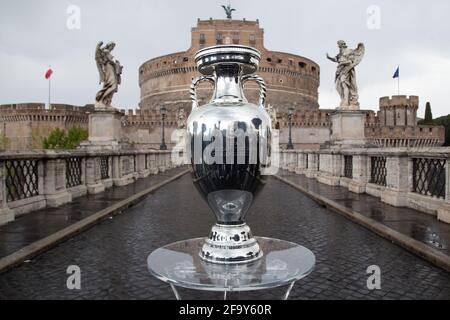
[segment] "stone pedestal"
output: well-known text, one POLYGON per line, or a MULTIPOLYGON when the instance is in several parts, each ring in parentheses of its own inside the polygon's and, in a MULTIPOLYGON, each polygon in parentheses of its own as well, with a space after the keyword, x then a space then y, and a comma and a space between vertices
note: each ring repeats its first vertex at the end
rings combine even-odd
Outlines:
POLYGON ((97 144, 111 143, 113 142, 118 143, 121 139, 121 120, 124 114, 114 109, 110 110, 97 110, 93 113, 89 115, 89 142, 97 144))
POLYGON ((111 108, 112 109, 96 110, 89 115, 89 136, 88 141, 83 142, 80 144, 80 148, 90 151, 111 150, 119 150, 121 147, 122 134, 121 125, 121 120, 124 114, 115 109, 111 108))
POLYGON ((365 126, 365 120, 366 112, 359 110, 337 110, 330 115, 332 126, 331 144, 334 145, 349 147, 363 146, 366 143, 364 130, 365 126))

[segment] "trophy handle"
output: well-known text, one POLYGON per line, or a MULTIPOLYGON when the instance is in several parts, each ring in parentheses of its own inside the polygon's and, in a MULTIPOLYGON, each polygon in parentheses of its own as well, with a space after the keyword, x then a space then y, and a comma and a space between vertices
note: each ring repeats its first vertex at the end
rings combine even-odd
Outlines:
POLYGON ((192 101, 192 111, 198 108, 197 94, 196 89, 199 84, 204 81, 207 81, 215 85, 215 78, 211 76, 199 76, 201 77, 194 78, 191 84, 190 89, 190 98, 192 101))
POLYGON ((257 75, 247 75, 242 77, 242 81, 243 85, 246 81, 251 81, 251 80, 255 81, 259 84, 260 90, 260 95, 259 104, 264 110, 265 108, 265 104, 267 93, 267 87, 265 82, 263 78, 257 75))

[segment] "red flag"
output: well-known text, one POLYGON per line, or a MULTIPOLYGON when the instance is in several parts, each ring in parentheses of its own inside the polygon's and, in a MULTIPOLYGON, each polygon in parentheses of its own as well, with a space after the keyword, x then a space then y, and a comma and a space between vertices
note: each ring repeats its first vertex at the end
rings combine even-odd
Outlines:
POLYGON ((48 80, 51 76, 53 73, 53 71, 50 67, 45 74, 45 79, 46 79, 48 80))

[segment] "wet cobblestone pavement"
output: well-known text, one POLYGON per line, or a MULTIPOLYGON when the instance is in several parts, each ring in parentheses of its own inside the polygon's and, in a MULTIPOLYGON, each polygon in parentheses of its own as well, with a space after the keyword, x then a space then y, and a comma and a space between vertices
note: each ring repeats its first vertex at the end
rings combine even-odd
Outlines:
MULTIPOLYGON (((156 191, 134 207, 124 213, 104 222, 42 254, 29 262, 0 275, 0 299, 174 299, 169 286, 150 276, 147 270, 146 259, 151 251, 170 242, 206 235, 214 222, 212 214, 194 188, 189 176, 186 175, 156 191), (66 286, 66 270, 69 265, 78 265, 81 269, 81 290, 68 290, 66 286)), ((275 179, 271 178, 252 208, 248 221, 255 235, 279 238, 296 242, 309 248, 315 253, 317 261, 315 272, 296 284, 291 294, 291 299, 450 299, 450 274, 434 266, 339 215, 322 207, 295 189, 275 179), (368 275, 366 271, 367 267, 375 264, 381 268, 381 290, 369 291, 366 285, 368 275)), ((276 299, 282 295, 281 290, 266 291, 241 294, 240 298, 276 299)), ((181 291, 183 298, 220 298, 220 295, 190 291, 181 291)))

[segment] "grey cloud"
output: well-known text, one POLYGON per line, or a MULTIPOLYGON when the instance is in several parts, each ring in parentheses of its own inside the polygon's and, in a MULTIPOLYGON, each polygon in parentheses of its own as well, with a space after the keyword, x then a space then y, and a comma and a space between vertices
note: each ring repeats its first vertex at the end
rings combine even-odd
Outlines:
MULTIPOLYGON (((36 101, 46 101, 46 83, 42 75, 50 63, 55 70, 53 81, 53 96, 55 102, 81 104, 92 103, 98 84, 93 52, 98 40, 116 40, 115 56, 124 66, 123 84, 114 101, 115 106, 137 107, 139 101, 138 68, 145 60, 158 56, 187 49, 190 45, 190 30, 196 23, 197 18, 223 18, 224 14, 220 5, 228 1, 222 0, 198 0, 194 1, 172 0, 145 1, 141 0, 117 1, 98 1, 76 0, 67 1, 47 0, 34 1, 17 0, 2 2, 0 6, 0 103, 36 101), (78 5, 81 9, 81 31, 71 31, 66 28, 67 15, 66 10, 69 5, 78 5)), ((358 0, 336 1, 290 1, 286 0, 270 1, 253 0, 239 1, 233 0, 232 4, 237 10, 235 18, 259 19, 265 31, 265 43, 267 48, 302 55, 314 60, 321 66, 320 102, 322 108, 334 108, 338 102, 333 83, 335 65, 325 59, 325 53, 336 54, 336 40, 343 39, 352 47, 361 41, 366 44, 367 54, 357 71, 362 107, 376 109, 379 96, 395 94, 395 82, 392 78, 396 65, 401 64, 402 94, 421 94, 421 115, 425 101, 431 101, 435 115, 447 114, 447 88, 450 81, 450 43, 445 40, 450 31, 450 24, 446 15, 450 10, 450 4, 447 0, 419 1, 358 0), (366 10, 372 4, 381 8, 381 30, 370 30, 366 27, 367 15, 366 10)))

